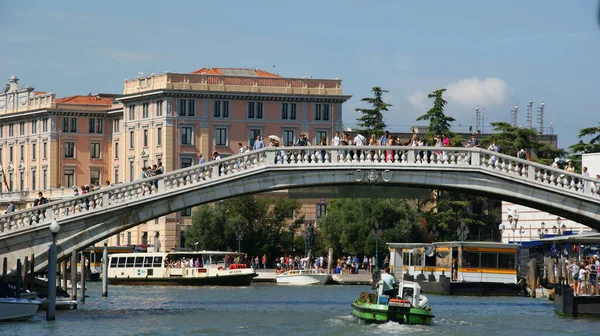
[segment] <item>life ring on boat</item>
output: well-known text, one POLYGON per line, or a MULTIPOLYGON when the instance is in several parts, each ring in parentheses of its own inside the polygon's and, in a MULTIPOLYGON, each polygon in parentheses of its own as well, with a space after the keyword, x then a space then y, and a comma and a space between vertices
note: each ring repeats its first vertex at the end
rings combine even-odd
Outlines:
POLYGON ((408 300, 398 299, 393 298, 388 301, 390 302, 405 303, 411 303, 408 300))
POLYGON ((219 270, 224 270, 224 267, 223 266, 219 266, 218 269, 219 270))

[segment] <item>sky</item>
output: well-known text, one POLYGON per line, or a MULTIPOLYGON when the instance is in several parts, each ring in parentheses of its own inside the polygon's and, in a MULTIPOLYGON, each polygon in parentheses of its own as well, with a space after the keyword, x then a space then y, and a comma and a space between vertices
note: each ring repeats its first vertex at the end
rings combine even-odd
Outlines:
POLYGON ((105 0, 98 2, 62 0, 58 1, 0 1, 0 84, 14 74, 21 79, 20 84, 33 86, 36 90, 56 92, 57 97, 93 93, 122 93, 124 78, 135 78, 139 73, 188 72, 205 67, 242 67, 262 69, 288 77, 341 78, 344 93, 353 96, 344 106, 344 125, 356 126, 357 107, 366 107, 359 99, 369 96, 372 87, 379 86, 389 91, 383 98, 393 105, 384 117, 390 131, 409 132, 412 126, 424 124, 415 120, 431 107, 427 93, 446 87, 446 114, 455 118, 453 129, 459 131, 475 125, 475 106, 483 108, 484 132, 490 131, 489 121, 510 121, 511 109, 518 104, 518 125, 527 127, 526 104, 533 99, 533 125, 537 128, 537 108, 544 102, 544 132, 552 131, 559 136, 559 147, 565 148, 578 141, 579 129, 599 125, 600 115, 597 105, 600 51, 599 2, 590 0, 566 1, 557 0, 501 1, 458 0, 406 1, 312 1, 267 0, 263 1, 119 1, 105 0))

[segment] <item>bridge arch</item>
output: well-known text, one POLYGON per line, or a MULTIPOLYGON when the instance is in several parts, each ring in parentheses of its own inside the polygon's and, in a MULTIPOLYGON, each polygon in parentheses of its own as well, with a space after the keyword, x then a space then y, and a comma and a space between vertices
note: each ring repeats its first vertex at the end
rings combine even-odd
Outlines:
POLYGON ((54 219, 62 225, 58 236, 59 258, 65 258, 73 251, 80 250, 119 232, 156 218, 187 208, 236 196, 279 190, 319 186, 368 185, 403 186, 460 191, 509 201, 550 212, 600 230, 600 198, 598 194, 598 181, 531 162, 480 149, 450 148, 438 153, 427 147, 393 147, 395 159, 386 161, 379 153, 385 153, 390 147, 295 147, 291 148, 268 148, 242 154, 146 179, 112 187, 100 191, 35 208, 0 216, 0 255, 10 256, 12 261, 33 254, 36 258, 36 271, 47 267, 47 245, 52 238, 47 226, 54 219), (96 205, 89 210, 79 210, 73 205, 87 197, 96 205), (46 216, 38 222, 31 219, 40 210, 46 216))

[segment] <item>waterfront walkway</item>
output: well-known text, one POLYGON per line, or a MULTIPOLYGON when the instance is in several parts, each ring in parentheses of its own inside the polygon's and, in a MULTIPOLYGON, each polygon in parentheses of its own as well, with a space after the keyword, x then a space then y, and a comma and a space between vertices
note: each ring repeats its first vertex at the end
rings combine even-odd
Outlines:
MULTIPOLYGON (((332 274, 332 284, 347 285, 372 285, 371 274, 367 272, 362 272, 358 274, 349 274, 345 275, 341 274, 332 274)), ((266 271, 262 270, 257 270, 258 276, 253 279, 254 283, 266 282, 267 283, 272 283, 276 282, 276 274, 275 269, 267 269, 266 271)))

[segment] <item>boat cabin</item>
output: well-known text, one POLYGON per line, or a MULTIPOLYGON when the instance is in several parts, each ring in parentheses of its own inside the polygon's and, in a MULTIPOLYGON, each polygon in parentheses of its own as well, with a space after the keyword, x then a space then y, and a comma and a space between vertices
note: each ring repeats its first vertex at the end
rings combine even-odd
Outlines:
POLYGON ((431 282, 440 281, 440 277, 446 277, 452 282, 475 282, 506 283, 513 284, 517 283, 517 259, 518 245, 487 242, 457 241, 459 242, 411 243, 389 243, 390 253, 390 268, 397 279, 424 282, 431 282))

